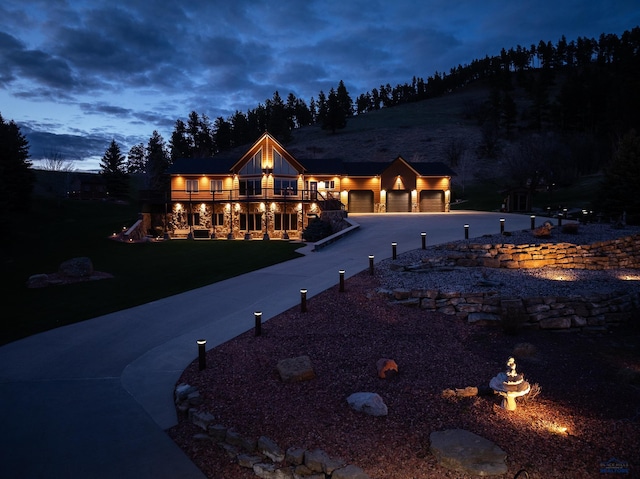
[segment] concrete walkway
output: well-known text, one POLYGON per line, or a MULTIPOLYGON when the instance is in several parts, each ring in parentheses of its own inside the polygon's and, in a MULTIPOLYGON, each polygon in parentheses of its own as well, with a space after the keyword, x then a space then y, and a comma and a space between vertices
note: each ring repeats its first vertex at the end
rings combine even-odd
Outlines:
MULTIPOLYGON (((338 283, 340 269, 345 269, 347 278, 368 268, 368 254, 374 254, 376 262, 392 256, 391 242, 397 242, 397 254, 421 247, 420 231, 427 231, 427 244, 431 245, 464 238, 463 224, 468 223, 470 238, 499 232, 499 217, 506 218, 505 230, 527 229, 530 225, 530 216, 473 212, 454 212, 439 214, 350 215, 360 226, 359 230, 318 252, 309 252, 303 257, 168 298, 36 335, 0 347, 0 478, 103 478, 116 479, 203 478, 202 474, 164 432, 178 422, 173 403, 173 389, 184 368, 197 357, 196 339, 205 338, 208 350, 252 328, 254 324, 254 311, 263 311, 263 322, 298 304, 302 287, 308 289, 308 299, 338 283)), ((19 313, 11 319, 20 320, 19 313)))

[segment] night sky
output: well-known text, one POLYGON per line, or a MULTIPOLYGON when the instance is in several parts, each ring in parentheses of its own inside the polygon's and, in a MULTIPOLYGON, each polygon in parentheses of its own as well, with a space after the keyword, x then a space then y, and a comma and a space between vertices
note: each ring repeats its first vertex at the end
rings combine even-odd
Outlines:
POLYGON ((510 0, 396 0, 392 1, 358 0, 192 0, 185 2, 152 0, 102 1, 3 0, 0 4, 0 113, 6 121, 15 120, 30 141, 32 161, 56 152, 72 162, 77 170, 95 169, 111 139, 116 139, 125 155, 134 143, 146 143, 155 129, 168 141, 176 119, 186 120, 190 111, 226 119, 237 110, 245 113, 279 92, 284 101, 290 92, 308 102, 343 80, 352 98, 385 84, 410 83, 413 76, 425 78, 488 55, 499 55, 501 48, 536 45, 542 40, 556 43, 564 34, 569 42, 579 37, 598 38, 601 33, 621 34, 640 24, 639 0, 510 0))

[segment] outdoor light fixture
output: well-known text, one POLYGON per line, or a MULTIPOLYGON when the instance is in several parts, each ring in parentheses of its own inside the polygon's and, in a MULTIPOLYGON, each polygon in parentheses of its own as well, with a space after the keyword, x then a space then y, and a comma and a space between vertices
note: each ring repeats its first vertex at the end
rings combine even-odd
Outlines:
POLYGON ((255 327, 255 336, 260 336, 261 334, 261 330, 262 312, 260 311, 256 311, 255 313, 254 311, 255 327))
POLYGON ((535 215, 531 215, 530 218, 531 220, 530 229, 535 229, 535 221, 536 217, 535 215))
POLYGON ((369 255, 369 269, 370 275, 374 275, 374 255, 369 255))
POLYGON ((469 238, 469 224, 465 224, 464 227, 465 240, 469 238))
POLYGON ((339 279, 340 283, 339 290, 340 292, 344 292, 344 280, 345 270, 339 270, 339 279))
POLYGON ((421 232, 422 250, 426 249, 426 237, 427 233, 425 232, 421 232))
POLYGON ((301 312, 307 312, 307 299, 306 297, 307 293, 307 289, 300 289, 301 301, 301 312))
POLYGON ((397 244, 396 242, 392 242, 392 259, 395 260, 397 259, 397 244))
POLYGON ((505 224, 505 218, 500 218, 500 234, 504 234, 505 224))
POLYGON ((206 355, 205 351, 206 341, 205 339, 200 339, 196 341, 198 346, 199 370, 201 371, 206 368, 206 355))

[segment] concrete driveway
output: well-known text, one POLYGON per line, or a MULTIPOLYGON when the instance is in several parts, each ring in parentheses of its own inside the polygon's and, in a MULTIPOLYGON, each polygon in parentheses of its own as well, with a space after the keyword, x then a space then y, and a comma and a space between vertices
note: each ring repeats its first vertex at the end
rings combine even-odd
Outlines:
POLYGON ((469 238, 500 232, 499 218, 504 216, 506 231, 530 228, 530 216, 467 211, 436 214, 354 214, 349 217, 361 225, 359 230, 318 252, 308 252, 303 257, 168 298, 43 333, 0 347, 0 478, 155 478, 204 478, 202 474, 163 431, 177 423, 173 400, 173 389, 184 368, 197 357, 196 339, 205 338, 209 349, 252 328, 254 324, 253 312, 261 310, 264 321, 298 304, 302 287, 308 289, 308 299, 336 284, 339 279, 338 270, 344 269, 347 278, 369 267, 368 255, 373 254, 376 262, 392 256, 391 242, 397 242, 397 254, 421 247, 420 231, 427 231, 427 244, 432 245, 465 238, 463 224, 469 224, 469 238))

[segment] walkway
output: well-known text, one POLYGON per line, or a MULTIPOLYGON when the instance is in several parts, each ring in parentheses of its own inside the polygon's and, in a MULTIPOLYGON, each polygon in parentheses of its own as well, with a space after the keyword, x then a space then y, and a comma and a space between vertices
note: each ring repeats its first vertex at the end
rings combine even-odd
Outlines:
POLYGON ((374 254, 376 262, 392 256, 391 242, 397 242, 397 254, 421 247, 420 231, 427 231, 427 244, 431 245, 464 238, 463 224, 468 223, 470 238, 499 232, 499 217, 506 217, 506 231, 530 228, 529 216, 475 212, 454 212, 443 214, 349 215, 361 225, 358 231, 318 252, 310 252, 303 257, 168 298, 36 335, 0 348, 0 478, 93 478, 118 479, 203 478, 202 473, 163 431, 177 423, 172 394, 175 384, 185 367, 197 357, 196 339, 205 338, 209 349, 253 327, 255 310, 262 310, 264 321, 300 303, 300 288, 306 288, 308 299, 338 283, 338 270, 345 269, 347 278, 368 268, 368 254, 374 254))

